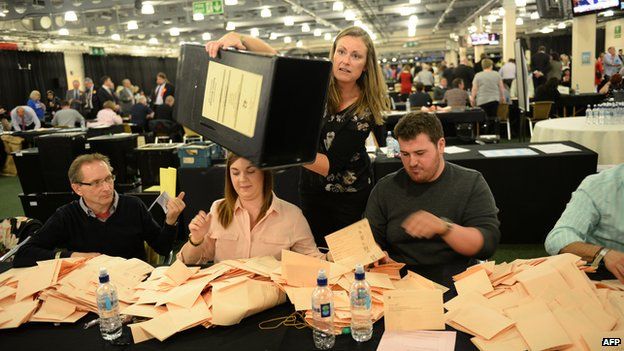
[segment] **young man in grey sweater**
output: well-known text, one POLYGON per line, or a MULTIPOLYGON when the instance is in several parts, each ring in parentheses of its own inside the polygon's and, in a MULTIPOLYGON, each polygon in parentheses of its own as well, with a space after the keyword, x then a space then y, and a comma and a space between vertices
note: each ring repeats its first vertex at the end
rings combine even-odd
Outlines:
POLYGON ((410 269, 431 269, 447 277, 466 268, 472 258, 485 259, 492 256, 500 239, 498 213, 493 196, 483 177, 479 172, 446 162, 443 157, 445 142, 440 121, 433 115, 416 112, 404 116, 394 130, 399 142, 403 168, 382 178, 373 189, 368 200, 365 216, 369 221, 376 241, 394 261, 406 263, 410 269), (440 267, 447 264, 455 265, 452 271, 442 272, 440 267))

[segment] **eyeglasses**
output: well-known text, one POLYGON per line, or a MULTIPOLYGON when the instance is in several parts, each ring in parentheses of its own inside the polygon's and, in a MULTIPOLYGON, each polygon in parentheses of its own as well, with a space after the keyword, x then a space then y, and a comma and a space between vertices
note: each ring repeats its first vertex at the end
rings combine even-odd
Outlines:
POLYGON ((76 183, 82 185, 87 186, 100 187, 103 183, 113 184, 116 178, 115 175, 110 175, 106 177, 106 178, 87 183, 88 182, 78 182, 76 183))

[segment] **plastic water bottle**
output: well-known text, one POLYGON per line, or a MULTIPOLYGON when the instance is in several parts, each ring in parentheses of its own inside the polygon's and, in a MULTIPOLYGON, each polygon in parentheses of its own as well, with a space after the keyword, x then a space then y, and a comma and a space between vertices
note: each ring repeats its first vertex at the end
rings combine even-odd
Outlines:
POLYGON ((604 125, 604 109, 603 107, 599 105, 597 109, 595 109, 593 113, 594 117, 594 120, 597 122, 594 124, 600 125, 604 125))
POLYGON ((96 291, 97 302, 98 308, 100 329, 102 336, 105 340, 114 340, 121 336, 122 332, 122 325, 119 313, 118 295, 115 286, 110 283, 109 275, 106 268, 100 268, 99 279, 99 286, 96 291))
POLYGON ((317 281, 317 286, 313 291, 311 300, 313 312, 313 338, 316 349, 329 349, 333 347, 335 342, 335 338, 333 324, 333 314, 334 310, 333 303, 333 294, 331 290, 327 285, 328 280, 324 270, 319 270, 317 281))
POLYGON ((386 142, 387 152, 386 156, 389 158, 394 158, 398 153, 400 148, 398 142, 395 138, 392 137, 392 133, 388 130, 387 135, 386 142))
POLYGON ((590 106, 591 105, 587 105, 586 112, 586 124, 594 124, 593 116, 593 112, 590 106))
POLYGON ((354 340, 358 342, 363 342, 371 339, 373 329, 371 315, 371 299, 370 286, 366 281, 363 266, 358 264, 355 270, 355 279, 350 289, 351 315, 351 334, 354 340))

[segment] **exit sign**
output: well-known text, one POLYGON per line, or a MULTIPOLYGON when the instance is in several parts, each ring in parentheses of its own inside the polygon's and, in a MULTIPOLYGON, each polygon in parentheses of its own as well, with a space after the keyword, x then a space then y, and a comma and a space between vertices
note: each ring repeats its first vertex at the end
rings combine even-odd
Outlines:
POLYGON ((98 47, 91 47, 91 55, 96 56, 103 56, 105 55, 105 51, 104 48, 98 47))
POLYGON ((614 37, 617 38, 621 38, 622 33, 622 29, 621 25, 616 25, 614 29, 614 37))
POLYGON ((224 13, 223 4, 223 0, 211 0, 209 1, 197 1, 193 2, 193 14, 197 13, 205 15, 209 15, 222 14, 224 13))

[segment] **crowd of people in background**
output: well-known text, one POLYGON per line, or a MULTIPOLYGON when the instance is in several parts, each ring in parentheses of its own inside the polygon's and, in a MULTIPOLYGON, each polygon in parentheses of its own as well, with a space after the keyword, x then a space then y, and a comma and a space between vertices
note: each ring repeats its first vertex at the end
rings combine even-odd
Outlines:
POLYGON ((86 77, 83 81, 83 89, 79 80, 74 80, 71 87, 62 98, 58 96, 51 90, 47 91, 44 99, 39 91, 34 89, 30 94, 24 105, 15 106, 10 111, 0 106, 1 130, 23 131, 45 127, 76 128, 93 127, 107 127, 125 122, 133 123, 142 131, 150 131, 150 121, 158 121, 167 120, 173 122, 173 109, 175 102, 175 86, 169 82, 165 73, 159 72, 156 76, 156 86, 154 90, 147 93, 134 84, 127 78, 122 80, 121 85, 116 86, 110 76, 104 76, 99 79, 100 86, 96 87, 92 78, 86 77))
MULTIPOLYGON (((495 120, 499 103, 511 104, 511 99, 517 97, 516 78, 516 61, 512 58, 505 61, 494 62, 487 54, 483 53, 474 64, 467 58, 461 58, 457 66, 443 61, 436 63, 411 63, 384 64, 382 71, 389 86, 400 84, 399 101, 408 103, 411 109, 436 108, 431 106, 437 102, 445 104, 453 109, 464 109, 471 106, 484 108, 490 120, 495 120)), ((560 98, 561 91, 574 93, 578 86, 572 86, 571 73, 572 62, 569 55, 547 50, 544 46, 539 46, 530 59, 528 83, 529 87, 529 97, 536 101, 551 101, 555 104, 550 113, 555 116, 561 109, 560 98)), ((616 52, 616 47, 609 47, 606 52, 599 55, 596 61, 595 88, 598 93, 610 95, 615 90, 623 89, 622 76, 624 72, 624 56, 621 48, 616 52)))

